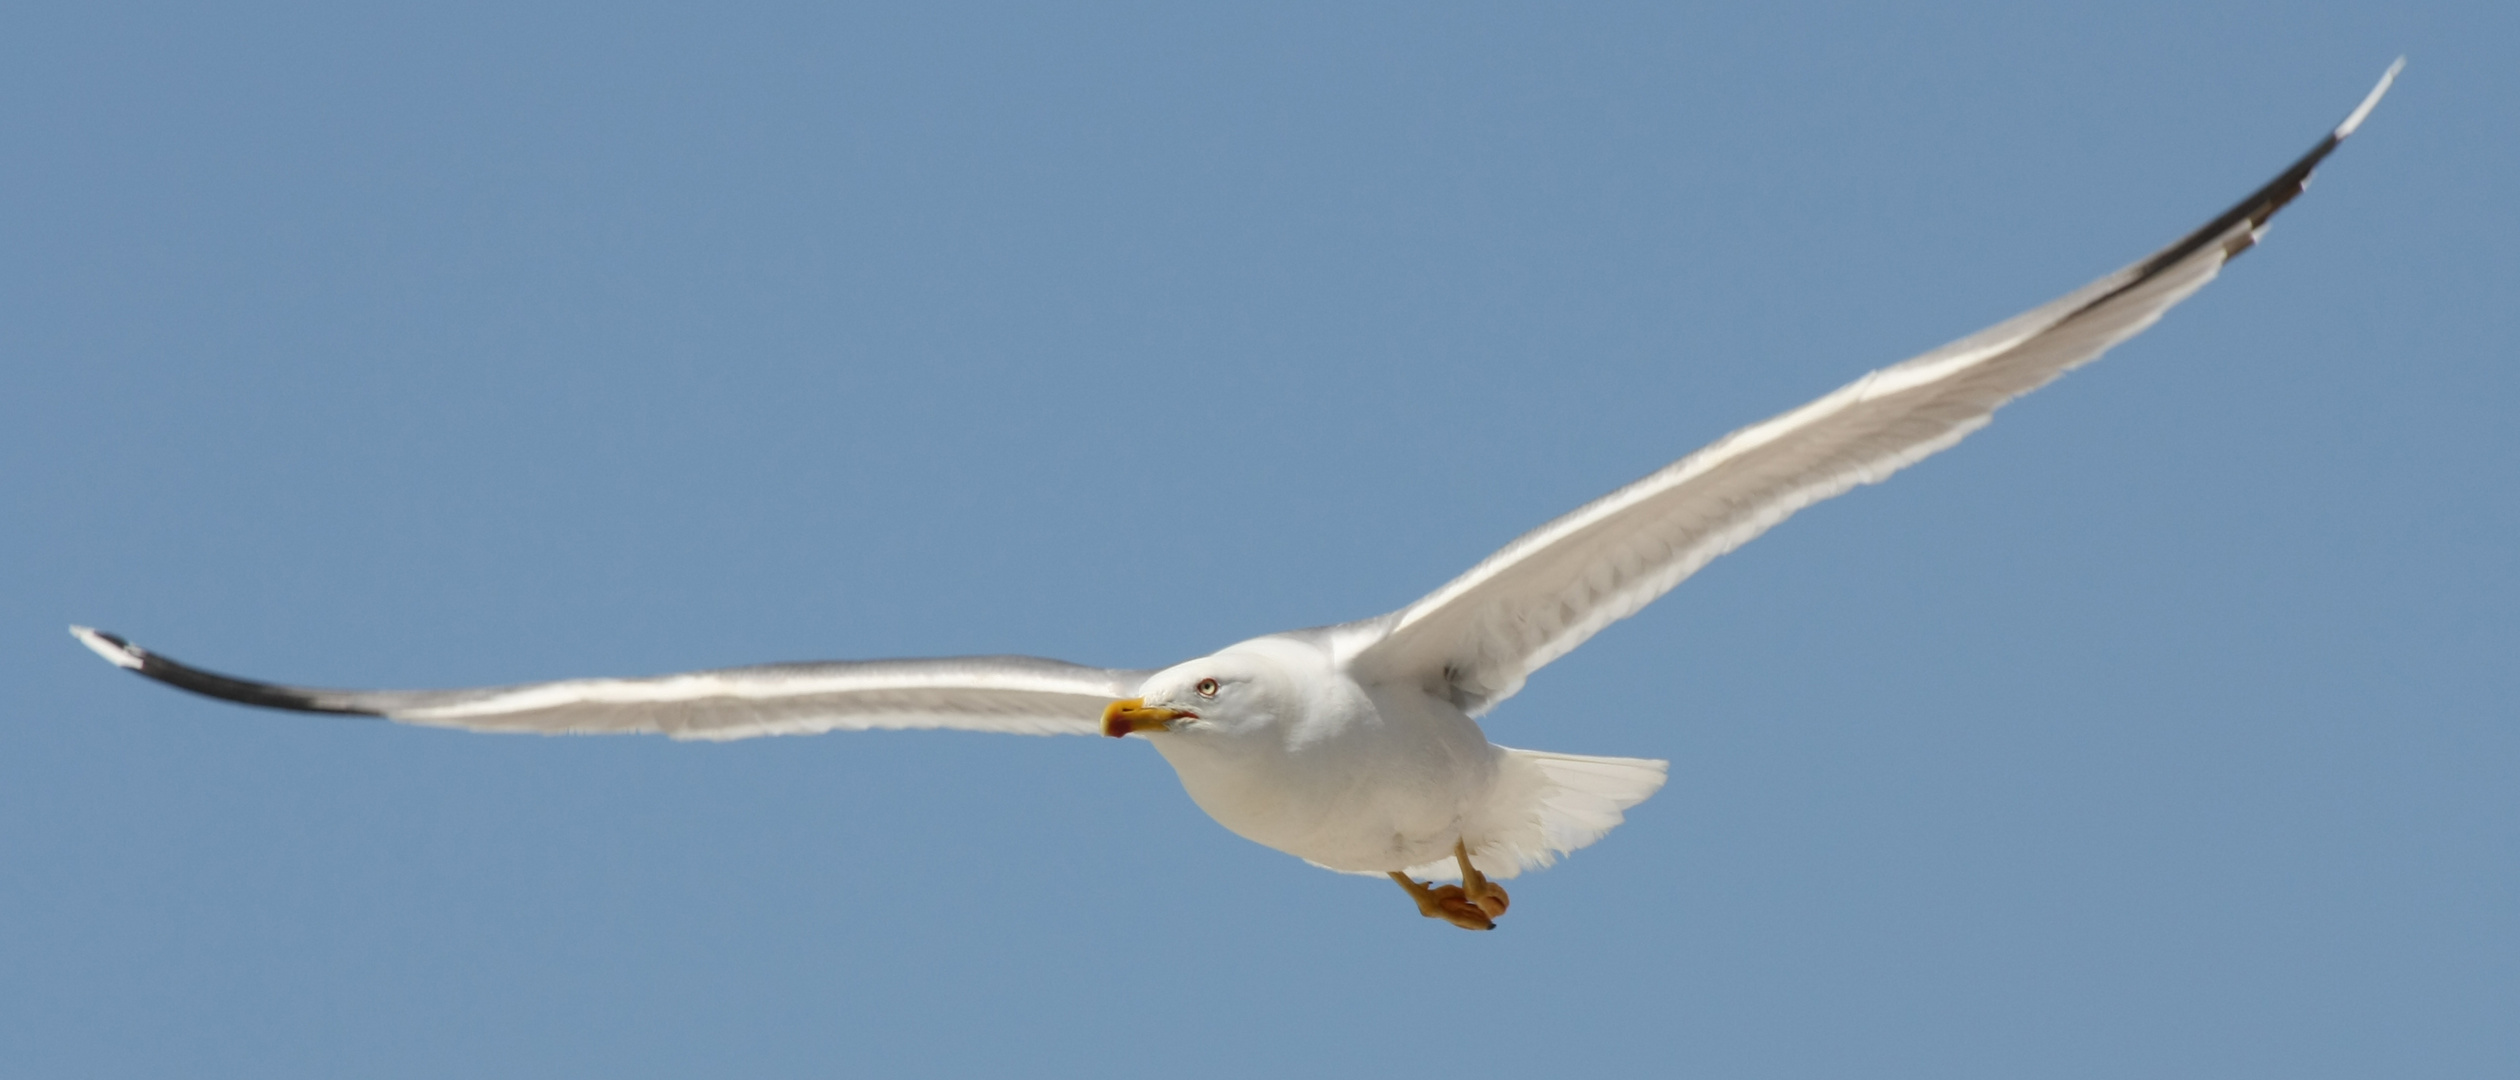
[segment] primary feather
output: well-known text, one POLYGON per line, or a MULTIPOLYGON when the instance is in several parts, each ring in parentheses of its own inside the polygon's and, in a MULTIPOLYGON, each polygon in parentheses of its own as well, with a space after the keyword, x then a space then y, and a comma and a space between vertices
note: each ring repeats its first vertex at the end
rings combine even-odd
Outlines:
MULTIPOLYGON (((2148 257, 2010 320, 1862 378, 1809 404, 1743 429, 1523 536, 1418 602, 1376 619, 1256 638, 1162 671, 1111 669, 1011 656, 765 665, 644 678, 591 679, 460 690, 333 690, 262 683, 190 667, 88 627, 72 632, 105 659, 162 683, 244 704, 488 731, 559 733, 647 732, 710 740, 876 728, 942 728, 1032 734, 1140 733, 1156 742, 1193 798, 1221 824, 1257 841, 1339 871, 1447 877, 1471 859, 1490 876, 1507 877, 1595 841, 1664 782, 1664 762, 1516 750, 1490 744, 1473 718, 1518 691, 1533 672, 1807 505, 1888 476, 1984 427, 1997 409, 2147 328, 2256 241, 2270 217, 2302 191, 2315 167, 2361 124, 2397 72, 2396 65, 2346 121, 2275 179, 2209 223, 2148 257)), ((1499 906, 1444 916, 1483 929, 1503 909, 1499 906)), ((1452 892, 1456 907, 1483 885, 1474 877, 1452 892)), ((1443 901, 1409 881, 1424 906, 1443 901)))
POLYGON ((1991 421, 1994 410, 2138 334, 2217 275, 2227 261, 2254 244, 2269 219, 2304 189, 2315 167, 2351 134, 2395 78, 2400 60, 2342 125, 2273 180, 2210 222, 2152 255, 2037 308, 1904 362, 1872 372, 1807 405, 1743 429, 1523 536, 1429 595, 1383 619, 1389 630, 1355 656, 1355 668, 1376 677, 1421 679, 1475 716, 1520 690, 1527 677, 1611 623, 1635 613, 1715 558, 1753 539, 1805 506, 1886 477, 1963 439, 1991 421))

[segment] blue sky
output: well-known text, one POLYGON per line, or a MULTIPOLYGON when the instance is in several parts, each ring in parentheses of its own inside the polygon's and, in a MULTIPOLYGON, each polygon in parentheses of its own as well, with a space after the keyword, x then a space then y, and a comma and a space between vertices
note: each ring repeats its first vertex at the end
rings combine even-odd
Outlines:
POLYGON ((1347 1075, 2480 1076, 2520 1070, 2520 563, 2520 303, 2520 17, 2509 4, 1583 7, 554 7, 92 6, 0 13, 0 889, 0 1056, 29 1076, 1347 1075), (2407 76, 2256 251, 2151 332, 1906 475, 1808 511, 1542 673, 1488 723, 1498 742, 1672 760, 1672 783, 1603 843, 1518 884, 1503 930, 1475 936, 1418 918, 1390 885, 1317 871, 1212 825, 1143 743, 894 732, 729 744, 483 736, 241 710, 113 672, 62 633, 88 622, 209 667, 316 685, 463 685, 797 659, 1006 652, 1151 667, 1266 631, 1368 616, 1410 601, 1520 532, 1723 434, 2078 285, 2201 223, 2309 147, 2401 52, 2407 76))

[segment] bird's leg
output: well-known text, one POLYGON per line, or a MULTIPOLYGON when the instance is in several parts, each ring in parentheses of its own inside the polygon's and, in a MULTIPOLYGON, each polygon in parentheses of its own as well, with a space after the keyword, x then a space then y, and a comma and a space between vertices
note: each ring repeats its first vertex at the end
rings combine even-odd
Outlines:
POLYGON ((1456 840, 1456 858, 1462 873, 1462 888, 1465 899, 1478 908, 1490 921, 1503 915, 1509 908, 1510 898, 1504 889, 1491 882, 1473 866, 1464 841, 1456 840))
POLYGON ((1470 901, 1461 885, 1447 885, 1434 887, 1415 881, 1403 872, 1393 871, 1388 875, 1411 896, 1423 917, 1444 919, 1461 928, 1473 930, 1493 930, 1493 922, 1476 903, 1470 901))

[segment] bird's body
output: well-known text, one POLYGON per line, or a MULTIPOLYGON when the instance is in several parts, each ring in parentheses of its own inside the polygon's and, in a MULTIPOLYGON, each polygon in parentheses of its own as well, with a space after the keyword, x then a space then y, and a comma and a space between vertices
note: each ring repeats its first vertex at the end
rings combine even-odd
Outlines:
POLYGON ((1589 842, 1662 785, 1664 762, 1532 753, 1496 746, 1464 710, 1420 686, 1394 682, 1360 683, 1340 660, 1338 642, 1367 635, 1353 628, 1335 627, 1252 639, 1150 678, 1143 702, 1200 716, 1145 733, 1176 771, 1189 795, 1211 817, 1240 836, 1333 870, 1376 875, 1397 869, 1423 877, 1456 877, 1449 861, 1456 845, 1465 846, 1480 869, 1503 879, 1589 842), (1203 698, 1196 688, 1203 679, 1217 680, 1214 696, 1203 698))
POLYGON ((247 704, 490 731, 553 733, 655 732, 692 740, 888 727, 942 727, 1013 733, 1142 735, 1171 763, 1194 802, 1230 831, 1333 870, 1394 876, 1426 915, 1485 930, 1507 903, 1493 883, 1594 842, 1664 783, 1664 762, 1509 749, 1489 743, 1475 718, 1520 690, 1530 674, 1668 591, 1699 568, 1814 502, 1886 477, 1985 426, 1997 408, 2141 332, 2256 242, 2271 216, 2302 191, 2313 169, 2361 124, 2399 70, 2394 65, 2360 105, 2310 153, 2226 213, 2149 257, 2022 315, 1861 379, 1802 407, 1749 426, 1531 532, 1413 604, 1374 619, 1255 638, 1160 671, 1108 669, 1019 656, 769 665, 639 679, 591 679, 466 690, 322 690, 249 681, 191 668, 87 627, 72 632, 111 663, 186 689, 247 704), (1417 878, 1460 878, 1461 884, 1429 888, 1417 878))
MULTIPOLYGON (((1495 755, 1475 721, 1410 688, 1362 686, 1343 672, 1328 648, 1295 636, 1271 636, 1233 645, 1180 672, 1159 674, 1150 684, 1161 688, 1222 674, 1220 692, 1248 699, 1232 722, 1214 719, 1222 710, 1208 705, 1205 718, 1145 733, 1175 770, 1189 796, 1216 821, 1245 838, 1330 868, 1378 873, 1429 861, 1449 851, 1495 783, 1495 755)), ((1186 707, 1199 695, 1155 689, 1149 700, 1183 699, 1186 707)))

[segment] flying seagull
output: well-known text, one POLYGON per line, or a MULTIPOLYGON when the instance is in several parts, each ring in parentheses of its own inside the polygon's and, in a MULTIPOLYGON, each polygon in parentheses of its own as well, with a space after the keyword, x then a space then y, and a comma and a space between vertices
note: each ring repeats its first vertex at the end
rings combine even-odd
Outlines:
POLYGON ((1860 379, 1805 406, 1749 426, 1524 535, 1416 603, 1373 619, 1261 636, 1161 670, 1123 670, 1012 656, 776 664, 630 679, 586 679, 451 691, 311 689, 235 678, 175 662, 106 632, 72 626, 74 636, 111 663, 182 689, 243 704, 493 732, 663 734, 676 739, 714 740, 883 728, 945 728, 1027 734, 1141 735, 1166 758, 1197 805, 1230 831, 1336 872, 1390 876, 1426 916, 1485 931, 1508 909, 1503 880, 1595 842, 1665 783, 1666 762, 1515 749, 1489 743, 1476 719, 1517 692, 1532 673, 1805 506, 1895 473, 1987 424, 1995 410, 2147 328, 2260 238, 2271 216, 2304 190, 2313 169, 2366 119, 2404 64, 2400 58, 2338 128, 2277 177, 2211 222, 2139 262, 2000 324, 1860 379))

